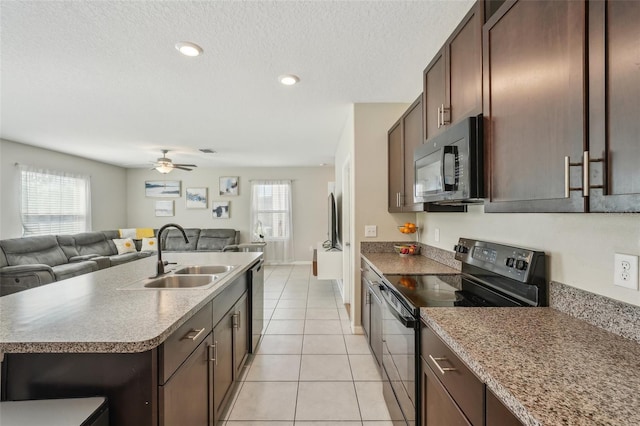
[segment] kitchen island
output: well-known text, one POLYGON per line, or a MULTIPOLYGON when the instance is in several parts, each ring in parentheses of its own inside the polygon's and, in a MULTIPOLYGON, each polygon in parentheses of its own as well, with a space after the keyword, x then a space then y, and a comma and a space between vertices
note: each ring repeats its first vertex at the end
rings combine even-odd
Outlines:
POLYGON ((165 253, 165 260, 182 265, 235 265, 233 269, 205 288, 169 289, 147 289, 136 283, 155 274, 155 258, 147 258, 0 298, 0 351, 3 355, 2 372, 2 400, 38 399, 103 395, 109 398, 112 425, 155 425, 170 424, 171 415, 165 408, 181 394, 173 389, 182 368, 199 366, 205 374, 193 376, 204 381, 197 396, 207 405, 207 419, 216 419, 227 398, 235 375, 244 362, 242 345, 247 348, 248 303, 246 294, 248 289, 247 271, 261 258, 262 253, 165 253), (224 392, 213 393, 216 383, 225 382, 224 392), (225 362, 230 364, 230 372, 219 369, 225 362), (185 342, 190 344, 183 355, 180 348, 185 342))

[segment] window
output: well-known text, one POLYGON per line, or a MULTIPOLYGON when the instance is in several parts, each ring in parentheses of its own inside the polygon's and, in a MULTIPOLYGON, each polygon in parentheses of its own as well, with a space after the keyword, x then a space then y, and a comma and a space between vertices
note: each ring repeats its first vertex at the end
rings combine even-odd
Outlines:
POLYGON ((23 236, 54 234, 65 234, 91 231, 90 188, 90 177, 35 168, 27 166, 21 166, 21 214, 23 230, 23 236))
POLYGON ((259 241, 263 237, 268 243, 269 250, 267 252, 272 262, 287 262, 293 260, 293 240, 291 180, 268 181, 252 181, 252 198, 251 211, 252 237, 253 241, 259 241))

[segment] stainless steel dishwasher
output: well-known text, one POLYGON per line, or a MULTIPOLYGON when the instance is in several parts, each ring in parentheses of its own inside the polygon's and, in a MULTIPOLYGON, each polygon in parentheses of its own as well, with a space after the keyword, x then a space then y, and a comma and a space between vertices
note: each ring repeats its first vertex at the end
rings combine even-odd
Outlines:
POLYGON ((250 307, 252 319, 250 326, 251 342, 251 353, 255 353, 258 344, 263 333, 264 323, 264 270, 263 268, 264 260, 260 259, 257 263, 253 265, 249 271, 250 275, 250 307))

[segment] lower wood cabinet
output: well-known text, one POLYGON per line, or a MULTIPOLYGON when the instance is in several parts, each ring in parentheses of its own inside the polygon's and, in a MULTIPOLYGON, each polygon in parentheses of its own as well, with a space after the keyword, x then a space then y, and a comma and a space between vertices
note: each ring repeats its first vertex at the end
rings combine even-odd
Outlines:
POLYGON ((423 322, 421 333, 421 390, 422 394, 421 409, 421 426, 518 426, 522 424, 471 371, 453 351, 430 329, 423 322))
POLYGON ((240 375, 246 360, 249 353, 250 345, 248 325, 249 325, 249 305, 248 292, 246 292, 238 301, 232 309, 233 343, 234 341, 234 379, 237 379, 240 375))
POLYGON ((486 389, 486 426, 521 426, 523 425, 507 407, 502 404, 490 389, 486 389))
POLYGON ((159 402, 161 409, 159 419, 161 425, 209 425, 213 416, 213 409, 211 388, 213 371, 210 359, 210 349, 214 343, 210 332, 206 338, 193 352, 166 384, 159 386, 159 402))
POLYGON ((227 314, 213 329, 213 345, 214 349, 213 360, 213 402, 214 420, 217 421, 221 416, 230 390, 233 384, 234 377, 233 348, 233 329, 231 315, 227 314))

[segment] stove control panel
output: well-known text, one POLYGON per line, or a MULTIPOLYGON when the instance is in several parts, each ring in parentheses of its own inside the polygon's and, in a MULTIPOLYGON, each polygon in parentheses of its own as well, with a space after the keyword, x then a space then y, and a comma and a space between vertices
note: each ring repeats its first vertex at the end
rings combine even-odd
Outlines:
POLYGON ((489 242, 463 238, 460 238, 458 243, 454 248, 455 254, 455 258, 465 264, 489 271, 524 283, 528 283, 532 282, 534 274, 545 276, 547 271, 544 271, 545 257, 544 252, 489 242))

